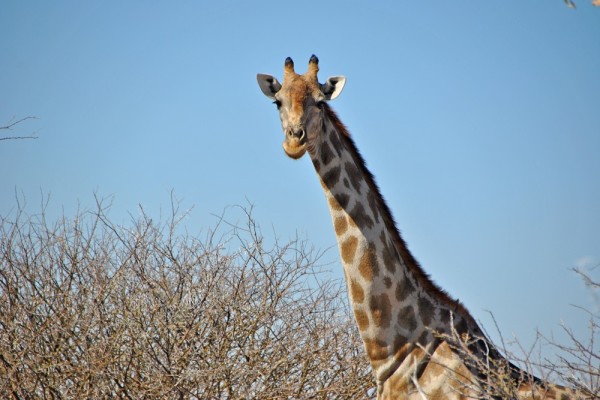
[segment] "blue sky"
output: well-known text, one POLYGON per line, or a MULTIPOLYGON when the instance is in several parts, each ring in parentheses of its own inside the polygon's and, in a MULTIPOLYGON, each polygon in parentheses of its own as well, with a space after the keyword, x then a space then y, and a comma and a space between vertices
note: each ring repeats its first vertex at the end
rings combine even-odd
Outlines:
MULTIPOLYGON (((136 1, 122 2, 6 1, 0 5, 0 125, 28 115, 38 117, 1 134, 39 136, 38 140, 0 141, 0 214, 6 215, 16 208, 15 192, 26 199, 29 212, 38 212, 42 197, 50 196, 47 211, 52 219, 94 207, 94 194, 112 199, 112 218, 126 223, 141 204, 151 216, 169 209, 171 190, 192 213, 185 223, 190 232, 203 232, 227 206, 251 203, 265 234, 287 239, 299 234, 323 250, 336 245, 323 193, 308 158, 296 162, 287 158, 281 149, 282 133, 276 109, 261 93, 254 78, 260 71, 281 77, 284 57, 293 56, 298 71, 303 71, 311 54, 320 56, 320 76, 345 75, 348 81, 343 93, 332 104, 353 135, 390 206, 413 253, 438 284, 463 301, 490 332, 494 330, 486 310, 493 312, 506 339, 516 335, 526 347, 534 339, 535 329, 559 335, 561 320, 585 336, 587 317, 572 304, 593 308, 590 294, 569 267, 600 265, 600 10, 581 0, 573 11, 560 0, 481 2, 455 1, 324 2, 136 1)), ((336 247, 326 253, 335 277, 342 277, 336 247)))

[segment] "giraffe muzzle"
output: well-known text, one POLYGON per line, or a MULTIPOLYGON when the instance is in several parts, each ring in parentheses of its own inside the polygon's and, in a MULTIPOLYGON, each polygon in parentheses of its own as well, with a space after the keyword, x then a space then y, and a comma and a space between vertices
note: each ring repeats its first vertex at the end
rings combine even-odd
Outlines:
POLYGON ((283 143, 283 147, 286 154, 293 159, 297 159, 303 156, 306 151, 306 142, 307 136, 305 130, 301 129, 296 131, 290 129, 286 131, 286 137, 283 143))

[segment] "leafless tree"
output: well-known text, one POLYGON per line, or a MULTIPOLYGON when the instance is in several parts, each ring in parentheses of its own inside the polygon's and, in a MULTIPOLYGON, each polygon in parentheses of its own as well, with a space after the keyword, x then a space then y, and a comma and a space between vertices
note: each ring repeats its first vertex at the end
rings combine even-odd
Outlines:
POLYGON ((56 399, 117 398, 121 399, 366 398, 373 393, 371 372, 347 306, 343 282, 326 279, 319 262, 321 254, 300 239, 267 245, 249 210, 243 208, 244 224, 228 224, 224 217, 200 240, 185 233, 176 206, 165 222, 155 222, 144 212, 127 227, 111 223, 106 207, 100 201, 95 210, 53 223, 46 220, 45 212, 30 216, 20 209, 0 222, 0 399, 56 399))

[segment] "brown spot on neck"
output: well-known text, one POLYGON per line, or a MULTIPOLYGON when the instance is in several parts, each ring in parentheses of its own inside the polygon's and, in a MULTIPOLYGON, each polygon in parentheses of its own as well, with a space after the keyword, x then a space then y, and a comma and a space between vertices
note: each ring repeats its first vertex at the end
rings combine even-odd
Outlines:
POLYGON ((328 200, 330 208, 335 211, 340 211, 343 209, 339 202, 338 201, 335 196, 331 195, 328 200))
POLYGON ((370 301, 370 308, 372 315, 374 323, 377 327, 386 328, 390 327, 391 313, 391 305, 389 297, 384 293, 377 295, 372 295, 370 301))
POLYGON ((321 160, 323 166, 327 166, 333 159, 334 158, 334 154, 331 149, 330 145, 326 142, 323 142, 320 146, 319 150, 320 152, 320 162, 321 160))
POLYGON ((341 170, 340 166, 335 166, 325 173, 323 174, 322 179, 327 189, 330 190, 336 185, 339 180, 341 172, 341 170))
POLYGON ((377 262, 377 258, 374 244, 370 244, 364 252, 361 258, 358 268, 359 272, 364 279, 369 282, 372 282, 374 277, 379 274, 379 267, 377 262))
POLYGON ((359 331, 363 332, 367 330, 368 329, 370 324, 368 316, 364 311, 356 309, 354 309, 355 320, 356 320, 359 330, 359 331))
POLYGON ((341 248, 341 255, 342 259, 346 264, 350 264, 354 259, 358 244, 357 237, 351 236, 342 243, 341 248))
POLYGON ((356 303, 363 303, 364 301, 364 292, 360 284, 355 280, 351 278, 350 277, 350 281, 349 281, 351 300, 356 303))
POLYGON ((334 224, 334 230, 335 228, 336 235, 340 236, 344 234, 347 230, 348 226, 347 218, 344 216, 335 219, 334 224))
POLYGON ((412 283, 408 277, 403 277, 405 278, 398 280, 395 291, 396 299, 399 302, 404 300, 415 291, 415 289, 412 283))
POLYGON ((373 219, 368 215, 364 207, 361 203, 356 203, 352 210, 350 211, 350 215, 352 219, 357 226, 363 230, 367 228, 371 229, 374 225, 373 219))
POLYGON ((367 338, 363 339, 368 356, 373 366, 376 367, 377 362, 384 361, 388 357, 389 353, 389 348, 386 342, 376 339, 370 339, 367 338))
POLYGON ((430 300, 425 297, 421 296, 418 300, 418 312, 423 324, 427 327, 429 326, 433 317, 434 308, 430 300))
POLYGON ((413 308, 410 304, 400 309, 398 316, 398 320, 400 323, 400 325, 404 327, 410 332, 414 331, 417 327, 417 322, 413 308))

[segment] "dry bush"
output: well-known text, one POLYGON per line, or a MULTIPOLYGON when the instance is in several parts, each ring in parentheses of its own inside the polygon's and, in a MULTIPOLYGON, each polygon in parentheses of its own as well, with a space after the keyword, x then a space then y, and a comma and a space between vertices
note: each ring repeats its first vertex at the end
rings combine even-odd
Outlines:
MULTIPOLYGON (((546 383, 565 385, 570 389, 570 399, 600 399, 600 351, 596 345, 600 331, 600 322, 597 314, 584 309, 588 313, 590 322, 586 340, 581 339, 567 326, 561 326, 569 341, 565 344, 560 342, 553 337, 547 337, 538 331, 536 340, 530 348, 526 349, 515 339, 507 345, 493 316, 491 315, 496 331, 500 337, 500 348, 496 346, 488 340, 485 332, 478 336, 470 336, 454 331, 447 335, 439 335, 441 339, 447 341, 455 351, 464 360, 467 367, 476 373, 472 381, 465 380, 460 382, 466 392, 477 393, 476 398, 489 399, 511 399, 522 398, 523 392, 518 389, 527 387, 529 391, 527 399, 545 399, 547 394, 552 393, 552 386, 546 383), (555 349, 556 359, 551 359, 542 357, 542 348, 555 349), (482 359, 474 354, 474 349, 482 349, 488 357, 482 359), (513 351, 508 348, 517 349, 513 351)), ((586 285, 593 290, 600 288, 600 284, 592 279, 589 274, 576 270, 582 277, 586 285)))
MULTIPOLYGON (((583 308, 577 307, 588 315, 588 333, 586 338, 578 337, 571 328, 563 324, 562 328, 568 339, 568 343, 564 344, 556 340, 552 336, 548 337, 541 335, 542 339, 557 351, 559 361, 553 362, 546 360, 543 364, 545 368, 554 370, 558 376, 569 385, 594 398, 600 398, 600 349, 598 349, 598 341, 600 337, 600 316, 597 309, 593 311, 583 308)), ((577 268, 573 270, 580 276, 596 303, 596 307, 600 307, 600 302, 597 296, 597 292, 600 288, 600 282, 591 275, 591 271, 577 268)))
MULTIPOLYGON (((0 221, 0 399, 47 399, 120 398, 126 399, 365 398, 374 396, 373 378, 349 309, 343 282, 324 279, 319 262, 320 254, 302 240, 267 245, 249 210, 240 207, 242 224, 228 224, 223 217, 201 239, 186 234, 176 205, 165 221, 155 222, 143 212, 126 227, 112 223, 101 201, 95 210, 50 223, 42 212, 30 217, 20 209, 0 221)), ((571 344, 561 345, 540 335, 540 342, 554 346, 559 353, 558 361, 543 360, 530 349, 517 358, 502 341, 500 351, 526 372, 516 375, 511 363, 501 358, 481 360, 472 355, 473 346, 489 346, 491 353, 498 351, 482 338, 451 335, 446 338, 472 369, 480 371, 483 380, 469 386, 482 386, 481 398, 515 398, 518 382, 536 383, 532 376, 565 382, 591 398, 600 397, 600 353, 595 346, 600 324, 597 314, 590 313, 590 339, 582 341, 566 328, 571 344)), ((579 272, 588 286, 594 290, 600 287, 589 275, 579 272)))
POLYGON ((113 225, 101 201, 95 210, 50 224, 43 213, 30 217, 20 210, 1 220, 0 241, 0 399, 47 399, 118 398, 128 399, 363 398, 372 393, 372 378, 361 342, 348 310, 343 283, 321 278, 318 253, 301 240, 267 246, 249 211, 242 208, 245 224, 232 226, 221 220, 200 240, 183 232, 176 205, 166 222, 155 223, 144 212, 128 226, 113 225))

